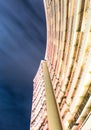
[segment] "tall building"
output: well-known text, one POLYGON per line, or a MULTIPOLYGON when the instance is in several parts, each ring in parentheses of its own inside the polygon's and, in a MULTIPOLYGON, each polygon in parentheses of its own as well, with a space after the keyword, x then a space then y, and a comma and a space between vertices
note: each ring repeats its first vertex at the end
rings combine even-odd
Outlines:
POLYGON ((45 88, 43 76, 43 72, 41 63, 37 73, 34 79, 34 88, 33 95, 33 99, 32 103, 33 101, 32 109, 31 124, 31 130, 40 130, 38 129, 43 130, 41 129, 47 130, 48 126, 47 110, 46 105, 45 89, 45 88))
MULTIPOLYGON (((45 60, 47 61, 42 61, 42 62, 40 66, 43 66, 38 69, 42 68, 42 72, 38 71, 36 76, 34 80, 34 86, 33 103, 31 122, 31 129, 33 125, 35 130, 39 129, 37 130, 45 130, 44 126, 47 126, 46 130, 91 130, 91 75, 91 0, 44 0, 47 28, 47 43, 46 47, 45 60), (46 117, 46 122, 43 126, 40 121, 38 121, 36 117, 40 117, 41 112, 39 112, 39 115, 35 113, 40 110, 38 109, 34 99, 38 100, 39 99, 44 102, 45 102, 45 110, 46 114, 43 114, 42 117, 45 115, 46 117), (44 97, 41 93, 41 92, 44 87, 45 92, 44 97), (46 64, 47 71, 43 68, 44 64, 46 64), (52 117, 56 117, 54 123, 50 121, 55 118, 52 117), (50 93, 49 93, 50 88, 51 88, 52 98, 50 93), (48 92, 51 98, 47 98, 47 97, 48 92), (54 116, 52 111, 54 111, 56 116, 54 116), (53 106, 55 106, 55 110, 53 110, 53 106), (40 72, 42 76, 41 78, 40 76, 40 72), (47 89, 49 91, 46 91, 46 87, 47 89), (34 112, 33 110, 34 108, 35 110, 34 112), (55 129, 53 129, 54 127, 55 125, 55 129), (38 126, 41 126, 41 128, 39 127, 38 126), (43 98, 40 97, 43 96, 43 98), (53 104, 50 103, 53 102, 53 104)), ((39 105, 40 109, 44 109, 44 105, 39 105)), ((41 118, 42 122, 45 120, 41 118)))
POLYGON ((31 130, 62 130, 62 128, 60 118, 58 111, 58 110, 54 94, 51 82, 50 76, 48 70, 46 61, 41 61, 38 71, 34 79, 34 83, 33 100, 32 110, 31 121, 31 130))

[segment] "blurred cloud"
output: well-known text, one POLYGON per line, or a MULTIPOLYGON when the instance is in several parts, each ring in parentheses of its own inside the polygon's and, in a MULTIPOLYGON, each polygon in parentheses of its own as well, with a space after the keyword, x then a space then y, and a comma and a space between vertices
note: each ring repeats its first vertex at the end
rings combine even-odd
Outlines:
POLYGON ((42 0, 11 0, 0 0, 0 114, 0 130, 17 130, 28 130, 29 128, 29 123, 31 107, 32 95, 33 86, 32 82, 34 77, 36 73, 41 59, 43 59, 45 53, 46 39, 46 30, 45 15, 44 11, 43 2, 42 0))

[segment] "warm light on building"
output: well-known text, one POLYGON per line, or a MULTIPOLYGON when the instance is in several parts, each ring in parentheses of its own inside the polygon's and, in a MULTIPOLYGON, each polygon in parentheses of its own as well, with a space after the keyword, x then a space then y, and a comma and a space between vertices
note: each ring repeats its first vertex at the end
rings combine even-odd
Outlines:
POLYGON ((34 80, 33 103, 32 107, 31 126, 31 130, 91 130, 91 74, 91 0, 44 0, 45 9, 47 26, 47 41, 45 57, 45 61, 42 61, 39 68, 34 80), (53 124, 53 117, 55 114, 55 120, 53 124))

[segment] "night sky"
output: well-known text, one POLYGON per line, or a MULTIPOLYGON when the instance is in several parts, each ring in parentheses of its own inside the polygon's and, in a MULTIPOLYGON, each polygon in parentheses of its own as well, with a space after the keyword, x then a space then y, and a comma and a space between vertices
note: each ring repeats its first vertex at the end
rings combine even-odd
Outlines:
POLYGON ((0 0, 0 130, 29 130, 30 117, 31 107, 32 97, 33 83, 33 79, 36 73, 41 59, 43 59, 45 54, 46 42, 46 24, 44 8, 43 4, 43 0, 0 0))

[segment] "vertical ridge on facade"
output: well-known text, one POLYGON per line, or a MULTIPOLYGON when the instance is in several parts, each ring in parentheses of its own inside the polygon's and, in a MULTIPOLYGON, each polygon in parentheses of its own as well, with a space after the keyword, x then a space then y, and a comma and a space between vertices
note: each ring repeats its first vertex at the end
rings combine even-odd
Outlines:
POLYGON ((48 70, 46 62, 43 62, 42 64, 44 77, 45 87, 46 102, 47 108, 48 120, 49 126, 49 130, 62 130, 61 122, 60 119, 58 111, 56 102, 54 94, 52 85, 48 70))

